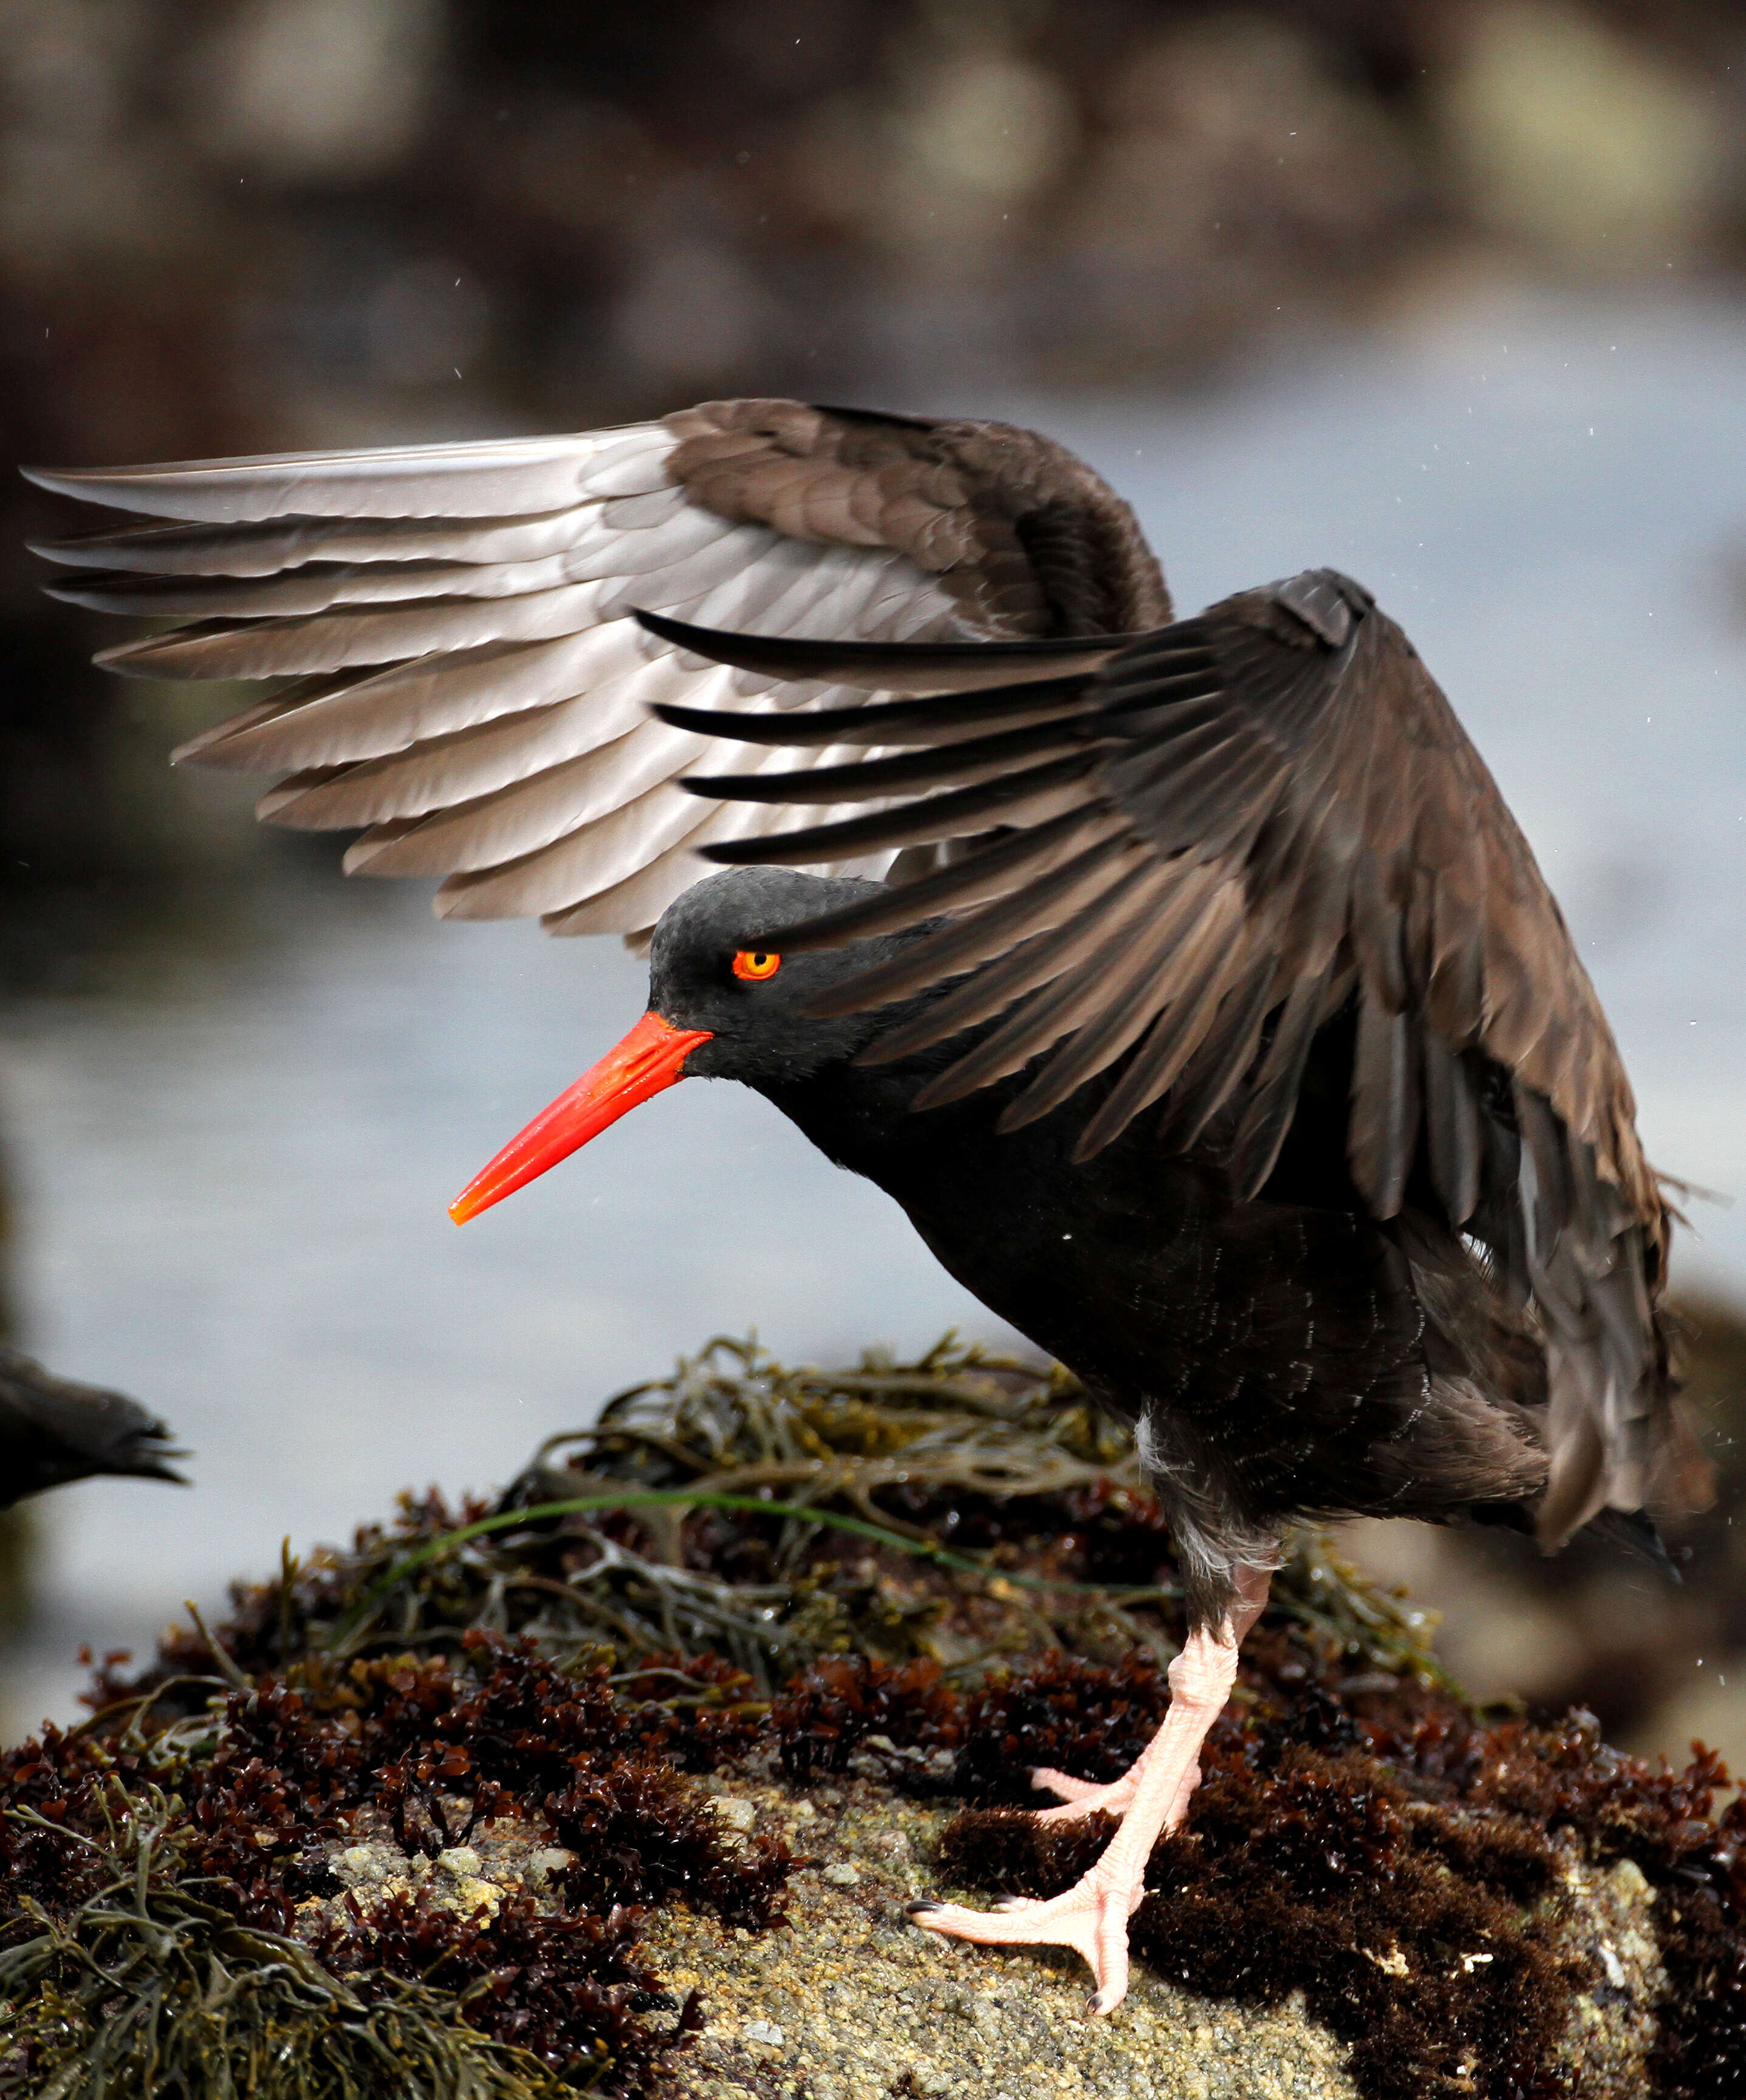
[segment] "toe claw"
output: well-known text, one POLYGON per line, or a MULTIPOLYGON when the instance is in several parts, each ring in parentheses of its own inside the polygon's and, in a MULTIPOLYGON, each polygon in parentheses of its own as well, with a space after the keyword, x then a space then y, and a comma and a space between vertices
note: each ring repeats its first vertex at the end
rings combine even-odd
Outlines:
POLYGON ((907 1914, 912 1917, 943 1909, 945 1906, 935 1899, 918 1899, 908 1903, 905 1907, 907 1914))

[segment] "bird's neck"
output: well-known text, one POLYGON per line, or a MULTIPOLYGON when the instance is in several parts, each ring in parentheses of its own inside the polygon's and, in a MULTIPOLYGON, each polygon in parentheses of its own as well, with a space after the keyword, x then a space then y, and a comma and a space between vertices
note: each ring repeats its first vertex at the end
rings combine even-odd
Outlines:
POLYGON ((898 1202, 945 1265, 987 1299, 991 1280, 979 1273, 985 1257, 997 1251, 1003 1268, 1050 1249, 1050 1257, 1096 1207, 1110 1201, 1110 1177, 1129 1149, 1122 1140, 1091 1163, 1074 1165, 1071 1156, 1084 1116, 1074 1104, 1012 1132, 997 1132, 997 1119, 1024 1079, 997 1083, 956 1102, 917 1111, 912 1103, 924 1083, 963 1047, 917 1058, 868 1067, 839 1063, 805 1080, 761 1084, 760 1088, 835 1163, 870 1179, 898 1202))
MULTIPOLYGON (((934 1067, 915 1060, 864 1067, 839 1061, 805 1078, 765 1079, 752 1082, 814 1145, 839 1165, 873 1180, 897 1194, 892 1177, 906 1180, 919 1142, 935 1127, 932 1117, 911 1112, 914 1098, 934 1067)), ((975 1123, 993 1125, 988 1103, 976 1102, 975 1123)))

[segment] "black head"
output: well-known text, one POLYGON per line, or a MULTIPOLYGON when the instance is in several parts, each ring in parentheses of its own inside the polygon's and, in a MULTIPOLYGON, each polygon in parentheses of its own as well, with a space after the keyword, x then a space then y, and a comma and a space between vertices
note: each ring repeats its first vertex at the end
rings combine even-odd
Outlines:
POLYGON ((892 1008, 831 1018, 815 1018, 806 1011, 812 999, 848 977, 886 959, 910 933, 871 938, 840 950, 784 956, 778 944, 780 930, 879 893, 880 885, 848 879, 826 879, 779 869, 752 868, 729 871, 697 884, 667 909, 652 936, 650 1009, 620 1043, 513 1139, 449 1207, 456 1222, 464 1223, 551 1167, 639 1104, 683 1077, 730 1077, 769 1092, 788 1087, 852 1058, 891 1017, 892 1008))
POLYGON ((897 945, 896 937, 875 937, 840 949, 789 955, 779 947, 779 931, 880 893, 883 885, 851 878, 825 878, 776 867, 730 870, 695 885, 670 905, 655 929, 650 951, 650 1008, 675 1028, 709 1034, 686 1058, 686 1075, 779 1084, 809 1078, 827 1065, 845 1061, 872 1039, 882 1018, 877 1012, 820 1019, 805 1012, 811 998, 888 956, 897 945))

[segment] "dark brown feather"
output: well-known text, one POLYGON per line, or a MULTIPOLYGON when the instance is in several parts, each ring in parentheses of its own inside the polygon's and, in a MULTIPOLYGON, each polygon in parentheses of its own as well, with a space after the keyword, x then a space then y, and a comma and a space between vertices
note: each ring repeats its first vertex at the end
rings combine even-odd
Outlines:
POLYGON ((932 421, 814 407, 787 399, 708 402, 665 419, 679 441, 668 470, 692 501, 733 521, 762 523, 796 538, 895 548, 941 578, 975 623, 994 633, 1069 636, 1122 633, 1162 626, 1171 610, 1162 573, 1130 506, 1066 448, 1038 434, 998 422, 932 421))
POLYGON ((898 810, 747 841, 707 845, 699 849, 704 858, 726 865, 794 865, 848 858, 896 845, 976 836, 995 823, 1021 821, 1028 805, 1040 803, 1055 790, 1072 787, 1091 770, 1091 757, 1076 753, 997 780, 938 795, 898 810))
MULTIPOLYGON (((1293 1120, 1312 1043, 1344 1001, 1354 1017, 1347 1154, 1352 1184, 1373 1219, 1395 1220, 1415 1187, 1484 1249, 1506 1304, 1532 1304, 1546 1336, 1553 1469, 1543 1529, 1555 1539, 1612 1498, 1627 1506, 1642 1490, 1664 1356, 1653 1311, 1664 1266, 1666 1209, 1636 1141, 1632 1096, 1601 1010, 1531 853, 1479 758, 1402 633, 1347 579, 1323 571, 1225 601, 1195 620, 1127 644, 1087 679, 1072 717, 977 739, 946 712, 931 773, 926 748, 829 776, 836 798, 913 791, 906 806, 714 854, 723 861, 822 858, 867 843, 962 837, 970 819, 1025 827, 1025 805, 1047 786, 1051 819, 1101 815, 1113 828, 1065 870, 1027 880, 1010 847, 1012 885, 991 903, 923 938, 894 963, 833 991, 832 1012, 870 1008, 955 977, 963 980, 867 1055, 879 1059, 919 1050, 977 1023, 1006 1017, 922 1091, 920 1104, 948 1101, 1042 1059, 1030 1087, 1003 1112, 1006 1129, 1047 1111, 1115 1063, 1113 1080, 1080 1133, 1077 1156, 1088 1157, 1162 1096, 1162 1141, 1193 1144, 1216 1114, 1232 1117, 1226 1158, 1237 1194, 1252 1198, 1272 1173, 1293 1120), (999 774, 959 788, 966 768, 1061 735, 1083 752, 1011 776, 1003 817, 999 774), (1065 918, 1063 904, 1137 849, 1144 859, 1065 918)), ((921 924, 953 896, 926 887, 876 911, 882 928, 921 924)), ((928 720, 923 702, 906 715, 906 740, 921 743, 928 720)))
POLYGON ((813 952, 845 946, 862 938, 915 924, 918 911, 929 918, 951 907, 965 908, 1016 888, 1021 871, 1028 867, 1037 875, 1046 873, 1100 834, 1109 836, 1116 827, 1109 819, 1076 810, 1029 828, 990 834, 959 858, 889 888, 885 894, 806 920, 800 927, 769 927, 753 930, 752 942, 790 953, 813 952))
POLYGON ((690 776, 683 784, 694 794, 717 798, 780 804, 833 804, 884 796, 908 788, 955 786, 999 775, 1018 760, 1072 749, 1082 740, 1075 732, 1074 717, 1069 715, 896 757, 810 769, 803 774, 753 776, 690 776))
POLYGON ((1130 637, 1118 635, 1092 646, 1074 641, 943 642, 930 644, 825 642, 773 636, 726 634, 648 610, 639 610, 635 615, 646 631, 684 650, 758 674, 796 682, 822 680, 884 690, 924 690, 933 695, 1000 682, 1049 679, 1096 671, 1130 637))
POLYGON ((786 711, 779 716, 759 717, 737 712, 659 704, 652 711, 659 720, 688 732, 775 747, 805 748, 840 743, 868 745, 918 743, 933 746, 950 739, 955 729, 976 733, 1052 713, 1069 714, 1093 704, 1088 676, 1082 675, 981 690, 952 698, 937 695, 893 703, 871 702, 856 708, 786 711))

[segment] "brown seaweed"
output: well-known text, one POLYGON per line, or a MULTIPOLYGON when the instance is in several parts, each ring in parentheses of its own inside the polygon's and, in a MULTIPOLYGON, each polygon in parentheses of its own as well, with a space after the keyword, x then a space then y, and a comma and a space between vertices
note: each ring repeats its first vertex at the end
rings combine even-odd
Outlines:
MULTIPOLYGON (((668 1997, 637 1950, 646 1908, 680 1901, 753 1931, 780 1923, 787 1855, 769 1842, 731 1842, 688 1775, 779 1770, 796 1787, 849 1772, 964 1805, 933 1872, 990 1890, 1046 1893, 1078 1872, 1102 1839, 1101 1821, 1041 1829, 1023 1815, 1035 1763, 1111 1778, 1139 1751, 1165 1708, 1180 1601, 1167 1542, 1126 1438, 1060 1375, 943 1349, 919 1365, 796 1373, 721 1343, 553 1446, 497 1501, 406 1502, 398 1522, 236 1591, 225 1624, 172 1631, 154 1665, 130 1679, 111 1657, 93 1687, 91 1720, 0 1754, 0 1959, 16 2009, 0 2046, 0 2093, 32 2091, 51 2059, 82 2092, 119 2044, 90 2014, 90 1979, 122 1944, 148 2005, 116 2027, 190 2064, 192 2036, 244 2062, 269 2031, 302 2062, 299 2019, 377 2035, 430 2069, 424 2089, 519 2099, 593 2084, 651 2093, 703 2014, 668 1997), (342 1889, 333 1862, 363 1817, 417 1868, 502 1820, 564 1850, 554 1882, 470 1917, 408 1880, 367 1906, 342 1889), (258 2015, 220 2036, 196 2007, 218 1965, 258 2015), (615 1491, 672 1499, 606 1508, 615 1491), (298 1949, 276 1997, 264 1977, 298 1949)), ((1157 1847, 1133 1935, 1139 1957, 1198 1992, 1264 2005, 1301 1990, 1312 2014, 1348 2041, 1350 2073, 1369 2100, 1446 2091, 1524 2100, 1558 2091, 1554 2045, 1586 1978, 1559 1932, 1566 1870, 1629 1860, 1647 1877, 1666 1976, 1651 2075, 1660 2100, 1718 2100, 1746 2087, 1746 1815, 1707 1752, 1680 1774, 1612 1753, 1582 1714, 1548 1726, 1477 1713, 1435 1667, 1422 1620, 1306 1539, 1245 1650, 1237 1698, 1213 1732, 1186 1830, 1157 1847)))

